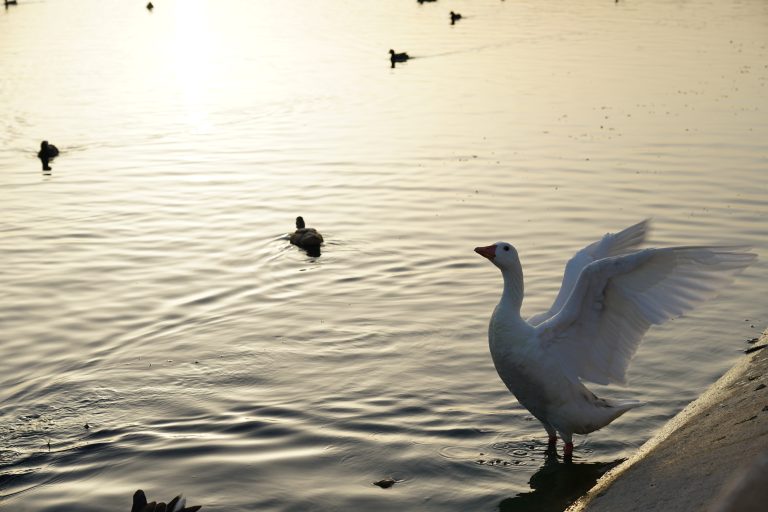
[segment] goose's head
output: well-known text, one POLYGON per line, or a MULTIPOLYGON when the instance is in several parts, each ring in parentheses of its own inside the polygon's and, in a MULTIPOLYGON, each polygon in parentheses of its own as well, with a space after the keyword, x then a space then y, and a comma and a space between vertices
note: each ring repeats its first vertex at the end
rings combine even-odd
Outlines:
POLYGON ((496 266, 502 270, 502 271, 509 268, 516 268, 520 265, 518 253, 512 245, 506 242, 499 242, 485 247, 476 247, 473 251, 488 259, 496 266))
POLYGON ((298 216, 296 219, 296 227, 297 229, 301 229, 305 228, 305 222, 303 218, 304 217, 298 216))

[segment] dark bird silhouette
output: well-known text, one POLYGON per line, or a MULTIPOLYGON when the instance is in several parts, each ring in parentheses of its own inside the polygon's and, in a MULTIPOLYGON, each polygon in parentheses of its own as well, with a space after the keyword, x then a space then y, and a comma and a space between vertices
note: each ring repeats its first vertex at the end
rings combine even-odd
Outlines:
POLYGON ((453 11, 450 11, 450 17, 452 26, 455 22, 461 19, 462 19, 462 15, 453 11))
POLYGON ((130 512, 195 512, 201 509, 203 506, 196 506, 186 507, 186 499, 179 495, 172 499, 167 505, 163 502, 158 503, 154 502, 148 503, 146 496, 143 490, 139 489, 133 494, 133 504, 130 512))
POLYGON ((11 5, 17 5, 17 0, 4 0, 4 5, 6 8, 11 5))
POLYGON ((403 52, 404 53, 397 53, 392 49, 389 50, 390 55, 391 67, 394 68, 396 63, 406 62, 411 57, 407 53, 403 52))
POLYGON ((306 228, 304 218, 299 215, 296 219, 296 231, 290 235, 290 243, 296 245, 305 250, 312 256, 320 256, 320 246, 324 241, 322 236, 315 228, 306 228))
POLYGON ((59 155, 59 151, 56 146, 48 143, 49 142, 45 140, 41 142, 41 146, 37 156, 41 161, 43 166, 43 170, 51 170, 51 167, 49 165, 49 161, 53 159, 59 155))
POLYGON ((417 0, 419 4, 428 3, 438 1, 436 0, 417 0))
POLYGON ((155 6, 151 3, 153 2, 149 2, 146 6, 147 10, 151 11, 154 7, 155 6))

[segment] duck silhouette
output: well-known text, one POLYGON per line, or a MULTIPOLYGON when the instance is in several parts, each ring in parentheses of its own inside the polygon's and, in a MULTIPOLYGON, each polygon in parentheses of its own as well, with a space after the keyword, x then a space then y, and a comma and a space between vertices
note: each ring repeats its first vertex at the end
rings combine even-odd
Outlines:
POLYGON ((405 62, 411 58, 406 52, 397 53, 392 49, 389 50, 390 55, 391 67, 394 68, 396 63, 400 63, 405 62))
POLYGON ((307 228, 303 217, 299 216, 296 219, 296 231, 290 235, 290 243, 299 247, 305 250, 311 255, 316 256, 320 256, 320 247, 324 240, 321 234, 315 228, 307 228))
POLYGON ((145 494, 143 490, 139 489, 133 494, 133 502, 131 512, 195 512, 201 509, 203 506, 196 506, 186 507, 186 499, 179 495, 172 499, 167 505, 163 502, 158 503, 154 502, 148 502, 145 494))
POLYGON ((462 15, 459 13, 455 13, 454 11, 450 11, 450 17, 452 26, 455 22, 461 19, 462 19, 462 15))
POLYGON ((43 166, 43 170, 51 170, 51 167, 49 165, 49 161, 59 155, 59 151, 57 147, 51 144, 49 144, 47 140, 41 142, 40 150, 37 155, 40 159, 43 166))
POLYGON ((146 9, 150 11, 152 11, 154 7, 154 6, 151 1, 146 5, 146 9))

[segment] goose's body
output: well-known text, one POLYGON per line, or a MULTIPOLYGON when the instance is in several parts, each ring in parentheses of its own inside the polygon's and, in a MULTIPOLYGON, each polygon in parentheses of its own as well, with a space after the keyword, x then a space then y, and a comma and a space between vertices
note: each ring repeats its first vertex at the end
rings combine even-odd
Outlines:
POLYGON ((586 434, 604 427, 619 416, 632 408, 644 405, 637 401, 609 401, 599 398, 586 388, 578 379, 572 380, 560 367, 560 361, 541 349, 537 341, 536 328, 523 320, 516 321, 505 314, 509 306, 500 303, 492 316, 489 328, 489 345, 495 368, 504 383, 526 409, 543 424, 549 435, 551 443, 555 441, 557 431, 565 443, 572 443, 572 434, 586 434))
POLYGON ((598 398, 583 385, 582 379, 602 384, 624 383, 626 370, 644 334, 652 324, 660 324, 689 310, 699 303, 713 296, 754 260, 755 255, 734 247, 682 247, 636 250, 646 234, 647 222, 642 222, 616 234, 609 234, 578 252, 568 263, 559 295, 548 311, 525 320, 519 315, 524 293, 522 269, 516 250, 505 241, 474 250, 489 259, 501 270, 504 281, 502 296, 491 317, 489 328, 489 345, 494 364, 502 380, 523 406, 544 425, 552 445, 559 433, 565 444, 566 459, 572 457, 572 434, 585 434, 602 428, 629 410, 644 404, 633 400, 610 400, 598 398))

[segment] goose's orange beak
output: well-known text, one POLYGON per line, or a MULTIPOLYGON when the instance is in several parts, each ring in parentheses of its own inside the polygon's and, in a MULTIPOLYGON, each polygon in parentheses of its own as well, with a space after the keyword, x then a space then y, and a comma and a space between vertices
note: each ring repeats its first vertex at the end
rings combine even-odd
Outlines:
POLYGON ((477 247, 473 250, 477 253, 491 261, 495 258, 496 245, 491 245, 484 247, 477 247))

